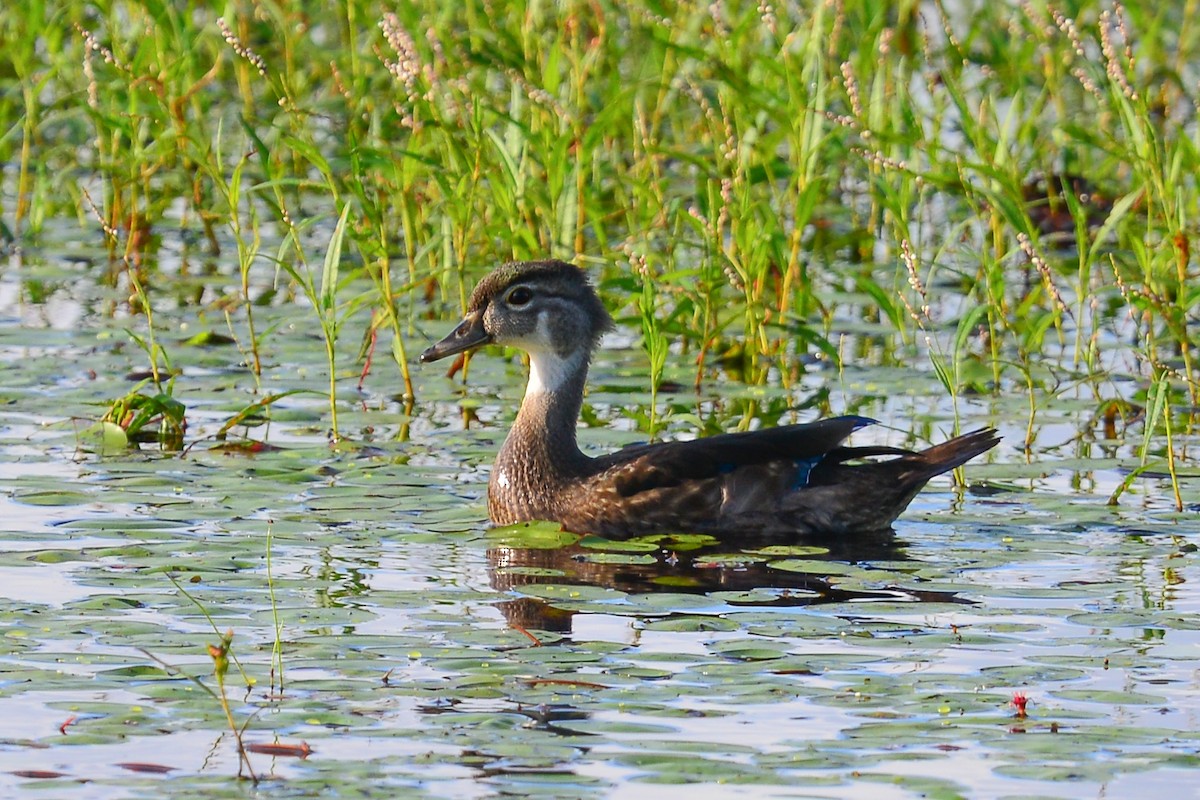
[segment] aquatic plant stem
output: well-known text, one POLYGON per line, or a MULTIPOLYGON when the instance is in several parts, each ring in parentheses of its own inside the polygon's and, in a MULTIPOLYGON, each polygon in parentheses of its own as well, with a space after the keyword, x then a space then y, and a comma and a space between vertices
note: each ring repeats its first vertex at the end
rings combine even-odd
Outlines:
POLYGON ((242 739, 242 728, 237 725, 230 706, 226 689, 225 679, 228 668, 230 647, 232 642, 233 630, 228 630, 221 638, 218 645, 208 645, 208 651, 214 663, 214 674, 217 684, 216 696, 225 715, 229 729, 235 738, 240 764, 240 768, 244 767, 252 782, 258 784, 258 779, 249 760, 248 755, 242 739))
POLYGON ((274 633, 272 649, 272 690, 282 695, 284 691, 285 678, 282 645, 282 634, 283 624, 280 617, 273 568, 274 543, 273 522, 268 520, 265 545, 268 593, 270 600, 274 633))

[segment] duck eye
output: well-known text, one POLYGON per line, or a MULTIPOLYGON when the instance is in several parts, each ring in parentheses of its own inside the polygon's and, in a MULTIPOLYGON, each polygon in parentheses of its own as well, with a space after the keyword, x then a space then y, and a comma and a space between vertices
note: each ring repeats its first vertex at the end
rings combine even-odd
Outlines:
POLYGON ((533 292, 528 288, 523 286, 519 286, 510 291, 507 297, 507 303, 513 307, 519 307, 527 305, 533 299, 533 292))

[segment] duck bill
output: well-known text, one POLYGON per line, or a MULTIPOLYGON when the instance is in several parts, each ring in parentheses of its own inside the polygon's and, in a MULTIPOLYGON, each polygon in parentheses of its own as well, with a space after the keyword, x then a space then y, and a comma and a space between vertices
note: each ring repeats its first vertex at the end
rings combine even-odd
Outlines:
POLYGON ((478 348, 491 342, 491 336, 484 329, 482 310, 470 312, 457 327, 444 338, 430 347, 421 354, 420 361, 426 364, 446 357, 478 348))

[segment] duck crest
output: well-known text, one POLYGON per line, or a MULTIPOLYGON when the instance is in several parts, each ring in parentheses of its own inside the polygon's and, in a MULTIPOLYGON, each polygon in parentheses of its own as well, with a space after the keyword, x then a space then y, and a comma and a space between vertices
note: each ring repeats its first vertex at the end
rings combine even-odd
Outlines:
POLYGON ((693 532, 775 538, 827 534, 872 533, 888 529, 927 482, 996 446, 1000 438, 993 428, 979 429, 919 452, 883 446, 849 447, 841 444, 854 430, 875 422, 867 417, 848 416, 694 440, 633 446, 593 459, 577 446, 576 431, 591 354, 612 321, 582 269, 565 262, 550 260, 506 263, 481 280, 472 293, 464 320, 448 335, 421 354, 424 363, 494 343, 521 349, 530 355, 530 376, 517 418, 497 456, 488 487, 489 514, 497 525, 540 519, 558 521, 568 530, 617 538, 658 532, 693 532))

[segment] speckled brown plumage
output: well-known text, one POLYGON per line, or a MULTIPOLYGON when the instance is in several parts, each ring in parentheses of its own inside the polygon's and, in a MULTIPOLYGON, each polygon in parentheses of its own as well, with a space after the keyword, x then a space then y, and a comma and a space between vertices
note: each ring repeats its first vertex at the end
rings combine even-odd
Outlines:
POLYGON ((992 428, 975 431, 919 452, 887 447, 846 447, 841 444, 851 432, 874 421, 849 415, 809 423, 701 439, 635 446, 591 459, 576 444, 576 428, 591 353, 612 322, 581 269, 560 261, 507 263, 482 280, 472 294, 465 318, 455 330, 421 355, 426 362, 493 343, 522 348, 530 354, 532 374, 518 416, 496 459, 488 486, 489 514, 498 525, 540 518, 559 522, 568 530, 618 537, 660 532, 698 532, 786 537, 816 534, 849 534, 887 529, 929 479, 959 466, 996 445, 999 437, 992 428))

